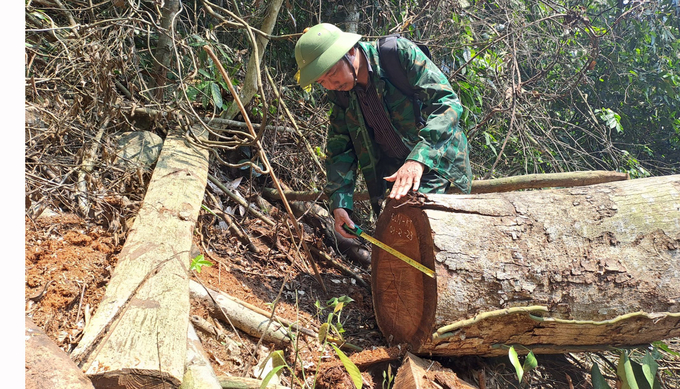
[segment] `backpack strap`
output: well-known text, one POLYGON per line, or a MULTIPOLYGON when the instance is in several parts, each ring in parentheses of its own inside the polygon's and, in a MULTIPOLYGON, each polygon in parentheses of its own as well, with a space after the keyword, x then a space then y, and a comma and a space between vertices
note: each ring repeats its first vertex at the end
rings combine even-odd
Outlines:
MULTIPOLYGON (((427 124, 423 118, 420 111, 421 101, 418 97, 415 89, 409 82, 406 72, 399 59, 399 50, 397 46, 397 39, 401 37, 398 33, 379 38, 377 46, 379 55, 380 65, 385 71, 390 82, 405 95, 412 99, 413 103, 415 120, 418 128, 422 128, 427 124)), ((418 45, 418 47, 424 46, 425 50, 421 49, 430 58, 429 50, 425 45, 418 45)))

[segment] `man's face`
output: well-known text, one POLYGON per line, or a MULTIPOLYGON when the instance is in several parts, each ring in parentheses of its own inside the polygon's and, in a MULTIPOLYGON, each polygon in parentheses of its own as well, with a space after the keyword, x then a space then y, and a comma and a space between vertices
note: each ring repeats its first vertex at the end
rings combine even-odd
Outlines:
POLYGON ((338 91, 350 91, 354 86, 354 75, 348 62, 344 58, 339 61, 325 73, 315 81, 326 89, 338 91))

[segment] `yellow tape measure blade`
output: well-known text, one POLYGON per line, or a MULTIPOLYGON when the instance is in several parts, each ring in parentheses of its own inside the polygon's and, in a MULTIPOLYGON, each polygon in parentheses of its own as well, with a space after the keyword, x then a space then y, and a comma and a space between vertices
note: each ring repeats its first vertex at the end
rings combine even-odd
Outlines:
POLYGON ((398 251, 374 238, 367 234, 362 232, 360 236, 365 239, 382 249, 415 268, 432 278, 434 278, 434 271, 426 267, 420 263, 414 260, 398 251))

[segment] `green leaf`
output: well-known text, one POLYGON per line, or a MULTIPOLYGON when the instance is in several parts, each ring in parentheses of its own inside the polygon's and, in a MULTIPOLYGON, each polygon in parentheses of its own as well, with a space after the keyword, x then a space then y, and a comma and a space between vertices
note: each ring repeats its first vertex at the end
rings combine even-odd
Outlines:
POLYGON ((611 389, 611 388, 607 383, 600 371, 598 365, 594 363, 591 370, 591 379, 593 387, 593 389, 611 389))
POLYGON ((192 86, 189 86, 186 91, 188 99, 193 102, 194 101, 196 101, 196 98, 200 92, 198 89, 192 86))
POLYGON ((362 389, 363 380, 360 372, 358 368, 339 348, 332 344, 331 345, 336 352, 342 363, 349 374, 354 384, 357 389, 362 389))
POLYGON ((275 350, 270 353, 267 358, 262 364, 262 366, 266 365, 271 358, 272 369, 265 377, 262 382, 260 388, 265 389, 272 378, 283 368, 287 366, 284 355, 282 350, 275 350))
POLYGON ((220 88, 218 84, 214 82, 210 83, 212 98, 213 102, 216 107, 221 109, 223 105, 223 102, 220 88))
POLYGON ((317 157, 324 159, 326 158, 326 154, 323 151, 319 146, 316 146, 314 150, 317 157))
POLYGON ((650 388, 654 386, 654 382, 658 367, 657 363, 654 359, 649 351, 647 350, 644 357, 642 361, 642 370, 644 374, 645 378, 649 384, 650 388))
POLYGON ((205 204, 202 204, 201 208, 205 210, 207 212, 217 217, 218 215, 207 207, 205 204))
POLYGON ((194 270, 200 274, 202 266, 212 266, 213 264, 209 261, 204 259, 204 255, 200 254, 194 258, 191 263, 189 270, 194 270))
POLYGON ((617 376, 621 379, 622 383, 622 389, 639 389, 635 376, 631 362, 626 351, 622 351, 617 368, 617 376))
POLYGON ((652 344, 652 345, 657 348, 676 357, 680 357, 680 353, 676 352, 672 350, 662 341, 657 341, 652 344))
POLYGON ((519 382, 521 383, 523 377, 524 371, 518 357, 518 355, 516 351, 512 345, 509 350, 509 358, 512 364, 515 368, 517 377, 519 382))
POLYGON ((35 17, 44 21, 50 21, 49 17, 42 11, 36 11, 31 13, 31 15, 35 17))
POLYGON ((492 141, 494 142, 496 141, 494 137, 490 134, 488 132, 484 132, 485 142, 486 146, 490 148, 493 152, 496 157, 498 154, 495 148, 492 143, 492 141))
POLYGON ((212 75, 207 72, 207 71, 203 69, 199 69, 198 72, 207 79, 211 79, 212 77, 212 75))
POLYGON ((538 363, 533 352, 529 352, 529 353, 526 357, 524 362, 523 367, 524 372, 527 372, 537 367, 538 363))
POLYGON ((277 374, 285 365, 281 365, 272 369, 265 377, 262 381, 261 386, 260 384, 260 389, 266 389, 266 388, 273 376, 277 374))

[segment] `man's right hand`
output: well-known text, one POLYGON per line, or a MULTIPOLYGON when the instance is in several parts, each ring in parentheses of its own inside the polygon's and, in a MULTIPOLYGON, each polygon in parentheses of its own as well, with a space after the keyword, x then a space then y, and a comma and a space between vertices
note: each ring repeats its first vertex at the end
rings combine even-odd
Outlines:
POLYGON ((352 239, 356 238, 356 236, 351 234, 344 230, 343 225, 346 224, 353 229, 355 226, 353 222, 350 218, 348 212, 343 208, 337 208, 333 210, 334 220, 334 225, 335 231, 345 238, 352 239))

